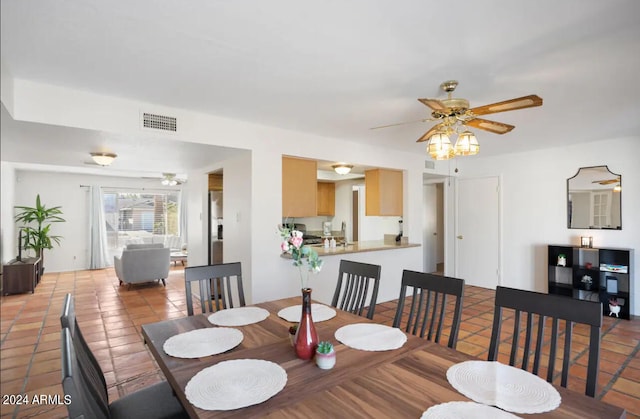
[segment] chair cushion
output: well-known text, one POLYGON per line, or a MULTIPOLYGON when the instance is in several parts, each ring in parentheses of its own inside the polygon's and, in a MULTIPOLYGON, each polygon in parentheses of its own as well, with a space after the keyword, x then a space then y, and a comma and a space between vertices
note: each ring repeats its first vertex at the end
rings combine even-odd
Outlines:
POLYGON ((165 419, 182 418, 188 418, 187 414, 178 400, 174 395, 170 385, 164 381, 135 392, 117 400, 110 404, 109 407, 111 418, 124 418, 128 419, 133 418, 165 419))

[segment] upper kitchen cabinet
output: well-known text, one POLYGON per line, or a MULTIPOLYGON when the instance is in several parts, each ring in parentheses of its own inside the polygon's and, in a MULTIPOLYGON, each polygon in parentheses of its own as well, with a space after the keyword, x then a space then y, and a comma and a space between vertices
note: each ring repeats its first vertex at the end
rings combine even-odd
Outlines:
POLYGON ((282 215, 284 218, 303 217, 309 217, 316 216, 317 212, 317 161, 283 156, 282 161, 282 215))
POLYGON ((365 190, 366 202, 365 215, 370 216, 403 216, 403 174, 401 170, 381 169, 373 169, 365 171, 365 190))
POLYGON ((335 183, 329 182, 317 182, 317 216, 335 216, 335 183))
POLYGON ((223 189, 223 175, 221 174, 213 174, 213 173, 208 175, 208 190, 211 191, 222 191, 223 189))

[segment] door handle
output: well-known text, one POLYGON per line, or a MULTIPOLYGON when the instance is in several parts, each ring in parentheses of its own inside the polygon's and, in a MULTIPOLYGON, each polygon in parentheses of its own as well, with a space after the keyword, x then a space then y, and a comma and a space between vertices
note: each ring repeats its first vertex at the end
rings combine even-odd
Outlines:
POLYGON ((458 239, 462 240, 463 238, 463 236, 462 235, 458 235, 457 238, 458 239))
POLYGON ((434 231, 433 236, 437 236, 437 232, 436 234, 434 231))

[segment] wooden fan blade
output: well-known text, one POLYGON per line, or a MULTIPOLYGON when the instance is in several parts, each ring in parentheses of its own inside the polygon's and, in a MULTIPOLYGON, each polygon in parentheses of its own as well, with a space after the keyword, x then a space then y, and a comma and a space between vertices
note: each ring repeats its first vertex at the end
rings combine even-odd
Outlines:
POLYGON ((415 142, 423 142, 429 139, 429 137, 437 132, 441 125, 442 124, 438 124, 434 126, 429 130, 422 136, 415 142))
POLYGON ((398 126, 420 122, 425 122, 433 119, 431 118, 423 118, 425 119, 410 121, 404 122, 374 127, 370 128, 370 130, 385 128, 390 127, 398 126))
POLYGON ((543 104, 543 100, 535 94, 523 97, 500 102, 470 109, 471 112, 475 115, 483 115, 526 108, 540 106, 543 104))
POLYGON ((602 185, 605 185, 619 182, 619 179, 609 179, 607 180, 600 180, 592 181, 592 183, 598 183, 602 185))
POLYGON ((420 98, 417 100, 434 110, 444 110, 448 108, 440 101, 436 99, 420 98))
POLYGON ((515 126, 498 122, 488 120, 479 118, 474 118, 474 119, 467 121, 466 125, 498 134, 504 134, 509 132, 516 127, 515 126))

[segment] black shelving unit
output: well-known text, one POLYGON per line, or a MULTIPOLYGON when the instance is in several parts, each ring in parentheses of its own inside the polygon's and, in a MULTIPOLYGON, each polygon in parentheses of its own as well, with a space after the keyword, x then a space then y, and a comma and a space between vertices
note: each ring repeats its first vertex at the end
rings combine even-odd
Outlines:
POLYGON ((563 245, 548 245, 548 292, 574 298, 602 302, 603 306, 603 315, 629 319, 632 305, 632 289, 633 249, 615 249, 587 248, 563 245), (561 255, 565 256, 565 265, 559 264, 561 255))

